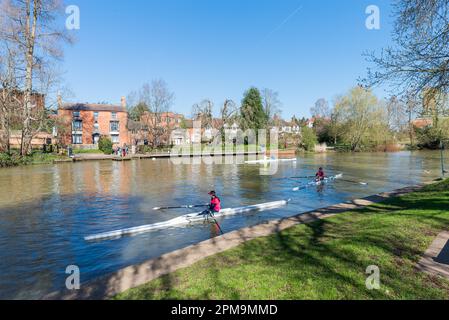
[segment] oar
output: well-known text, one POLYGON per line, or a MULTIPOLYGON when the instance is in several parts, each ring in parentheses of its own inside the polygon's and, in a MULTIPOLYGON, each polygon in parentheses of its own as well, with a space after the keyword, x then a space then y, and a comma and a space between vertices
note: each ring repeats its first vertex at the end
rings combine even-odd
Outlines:
POLYGON ((222 235, 224 234, 224 233, 221 227, 215 218, 214 216, 213 219, 215 223, 218 227, 222 235))
POLYGON ((305 179, 314 178, 317 176, 304 176, 300 177, 291 177, 288 179, 305 179))
POLYGON ((182 209, 187 208, 185 209, 201 207, 206 207, 210 204, 205 204, 203 205, 192 205, 174 206, 158 207, 154 207, 153 210, 160 210, 177 209, 182 209))
POLYGON ((364 182, 355 181, 351 180, 339 179, 340 181, 352 183, 357 184, 364 185, 368 185, 368 183, 364 182))

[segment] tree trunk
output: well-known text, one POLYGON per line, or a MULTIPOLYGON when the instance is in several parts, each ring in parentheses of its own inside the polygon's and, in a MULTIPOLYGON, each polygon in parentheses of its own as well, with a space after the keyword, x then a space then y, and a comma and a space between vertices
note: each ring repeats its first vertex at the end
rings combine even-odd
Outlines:
POLYGON ((23 104, 23 125, 21 139, 21 148, 20 152, 22 156, 26 156, 29 151, 29 146, 31 142, 31 102, 33 85, 34 52, 37 20, 40 8, 40 0, 26 0, 26 36, 25 34, 26 42, 26 56, 25 54, 26 62, 25 87, 25 94, 23 104), (33 1, 33 11, 31 14, 31 1, 33 1))

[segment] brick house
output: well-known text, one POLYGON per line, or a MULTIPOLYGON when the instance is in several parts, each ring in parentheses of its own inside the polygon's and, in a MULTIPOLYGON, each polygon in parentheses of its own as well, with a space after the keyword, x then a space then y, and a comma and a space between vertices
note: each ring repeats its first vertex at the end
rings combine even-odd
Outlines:
POLYGON ((71 129, 67 135, 60 137, 64 144, 71 144, 75 146, 86 147, 97 145, 101 135, 110 138, 114 145, 121 146, 125 144, 130 145, 130 135, 127 127, 128 123, 128 115, 126 107, 126 99, 123 97, 120 105, 99 104, 77 103, 69 103, 63 104, 60 98, 58 101, 58 117, 71 129))

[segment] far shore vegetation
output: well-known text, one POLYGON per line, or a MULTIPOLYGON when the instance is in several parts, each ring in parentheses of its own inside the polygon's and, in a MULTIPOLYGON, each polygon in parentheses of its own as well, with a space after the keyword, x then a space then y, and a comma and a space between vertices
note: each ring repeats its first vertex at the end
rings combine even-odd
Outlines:
POLYGON ((429 299, 449 300, 449 280, 416 270, 416 265, 425 251, 438 233, 449 228, 449 179, 426 187, 421 191, 394 198, 359 210, 349 211, 330 218, 296 226, 276 234, 247 242, 235 248, 207 258, 190 266, 159 278, 146 284, 118 295, 115 299, 147 300, 205 299, 256 300, 337 299, 408 299, 412 300, 429 299), (377 266, 380 271, 380 290, 368 290, 366 286, 367 275, 366 271, 369 266, 377 266))

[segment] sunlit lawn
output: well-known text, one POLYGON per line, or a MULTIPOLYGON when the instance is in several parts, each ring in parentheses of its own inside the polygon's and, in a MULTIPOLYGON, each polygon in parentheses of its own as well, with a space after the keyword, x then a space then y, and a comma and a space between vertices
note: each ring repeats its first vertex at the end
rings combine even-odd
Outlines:
POLYGON ((419 192, 389 200, 383 203, 306 225, 299 225, 278 234, 248 242, 233 249, 205 259, 191 266, 119 295, 117 299, 449 299, 449 281, 417 271, 414 266, 434 238, 440 231, 449 229, 449 180, 419 192), (369 265, 377 265, 380 269, 381 290, 367 290, 365 283, 367 276, 365 272, 369 265))

